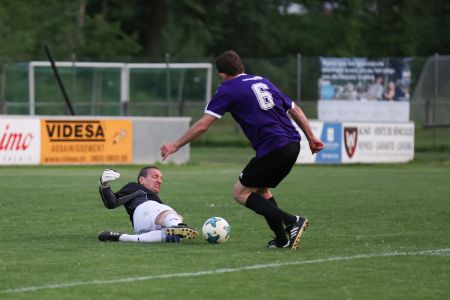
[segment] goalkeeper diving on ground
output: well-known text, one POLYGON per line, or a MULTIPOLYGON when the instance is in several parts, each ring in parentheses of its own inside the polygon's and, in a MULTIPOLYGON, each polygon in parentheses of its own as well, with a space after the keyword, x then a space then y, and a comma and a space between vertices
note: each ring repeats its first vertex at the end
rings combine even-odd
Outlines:
POLYGON ((190 227, 183 223, 183 218, 174 209, 167 205, 158 197, 163 181, 163 175, 160 169, 155 166, 148 166, 141 169, 137 178, 137 182, 130 182, 121 188, 118 192, 114 193, 110 186, 110 182, 117 180, 120 176, 119 172, 109 169, 104 170, 101 175, 99 185, 99 190, 104 206, 109 209, 113 209, 123 205, 127 212, 135 232, 135 234, 129 234, 111 231, 103 231, 98 234, 98 239, 104 242, 109 241, 132 242, 162 242, 177 243, 184 239, 195 239, 198 235, 198 231, 190 227))

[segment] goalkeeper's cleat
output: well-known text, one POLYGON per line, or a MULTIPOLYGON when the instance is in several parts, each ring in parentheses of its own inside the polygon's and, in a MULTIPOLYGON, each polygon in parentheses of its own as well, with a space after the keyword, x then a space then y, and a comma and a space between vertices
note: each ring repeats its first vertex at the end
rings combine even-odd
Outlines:
POLYGON ((176 235, 181 236, 182 239, 195 239, 199 234, 197 230, 193 228, 188 227, 186 224, 181 223, 177 226, 175 226, 164 228, 162 229, 166 235, 176 235))
POLYGON ((182 239, 182 236, 178 235, 166 235, 165 240, 166 243, 180 243, 182 239))
POLYGON ((108 231, 103 231, 98 234, 98 239, 101 241, 105 242, 109 241, 114 242, 120 241, 119 240, 120 237, 123 233, 108 231))
POLYGON ((305 230, 308 225, 308 219, 307 219, 303 217, 297 216, 297 220, 293 225, 292 223, 292 227, 289 231, 289 246, 291 250, 296 250, 299 246, 301 237, 303 234, 305 230))
POLYGON ((289 248, 289 241, 287 241, 285 245, 279 244, 275 239, 270 241, 269 241, 267 245, 265 246, 270 249, 279 248, 289 248))

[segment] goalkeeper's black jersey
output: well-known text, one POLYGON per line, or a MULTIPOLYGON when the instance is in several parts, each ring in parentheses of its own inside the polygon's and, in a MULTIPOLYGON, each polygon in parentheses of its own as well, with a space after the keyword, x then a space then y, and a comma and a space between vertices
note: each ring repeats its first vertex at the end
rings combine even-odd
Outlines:
POLYGON ((155 201, 159 203, 163 203, 156 193, 149 190, 142 185, 138 183, 134 182, 130 182, 120 189, 117 193, 113 193, 110 187, 100 187, 99 190, 101 197, 106 208, 111 209, 115 208, 119 206, 124 205, 126 210, 129 215, 131 222, 133 222, 133 214, 136 207, 143 203, 147 201, 155 201))

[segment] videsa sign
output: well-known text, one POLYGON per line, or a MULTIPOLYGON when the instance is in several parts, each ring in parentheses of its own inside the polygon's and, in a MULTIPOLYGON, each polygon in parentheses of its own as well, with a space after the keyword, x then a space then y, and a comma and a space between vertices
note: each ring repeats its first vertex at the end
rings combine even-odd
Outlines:
POLYGON ((41 159, 41 164, 94 164, 117 163, 131 163, 132 159, 132 122, 128 120, 100 119, 72 119, 68 120, 54 119, 43 119, 41 123, 42 142, 41 159))
POLYGON ((0 118, 0 165, 5 165, 40 164, 40 148, 41 144, 40 133, 40 124, 39 120, 15 118, 0 118))

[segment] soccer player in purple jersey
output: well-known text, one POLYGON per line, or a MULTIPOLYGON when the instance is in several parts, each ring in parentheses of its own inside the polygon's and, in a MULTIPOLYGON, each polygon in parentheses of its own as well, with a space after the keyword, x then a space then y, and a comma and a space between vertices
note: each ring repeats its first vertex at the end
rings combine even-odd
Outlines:
POLYGON ((309 221, 304 217, 290 214, 280 209, 269 188, 275 188, 289 173, 296 161, 300 150, 300 136, 291 122, 289 115, 303 131, 308 141, 312 153, 316 153, 323 149, 324 143, 314 135, 311 129, 307 118, 301 109, 290 99, 281 93, 268 79, 258 76, 245 74, 244 67, 238 54, 234 51, 230 50, 219 55, 216 60, 216 67, 223 82, 206 107, 204 116, 191 126, 177 141, 165 143, 161 148, 161 155, 163 160, 205 132, 216 120, 221 118, 226 112, 230 112, 233 117, 240 126, 256 151, 256 156, 252 158, 240 175, 233 189, 233 195, 236 201, 257 213, 265 217, 267 224, 275 234, 275 239, 270 241, 266 247, 273 248, 289 248, 295 251, 298 247, 301 237, 309 221))

